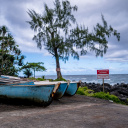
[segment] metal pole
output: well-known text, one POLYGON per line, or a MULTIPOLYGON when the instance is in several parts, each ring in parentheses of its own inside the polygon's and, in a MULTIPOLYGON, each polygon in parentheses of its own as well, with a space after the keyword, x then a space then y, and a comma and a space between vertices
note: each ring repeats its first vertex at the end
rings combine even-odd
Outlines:
POLYGON ((103 79, 103 93, 104 91, 104 77, 103 79))

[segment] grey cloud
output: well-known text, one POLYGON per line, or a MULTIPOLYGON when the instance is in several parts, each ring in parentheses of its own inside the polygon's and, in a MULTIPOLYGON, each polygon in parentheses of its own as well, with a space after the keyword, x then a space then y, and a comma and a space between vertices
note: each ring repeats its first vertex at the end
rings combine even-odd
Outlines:
MULTIPOLYGON (((88 28, 91 29, 97 22, 101 22, 101 12, 105 17, 105 18, 110 25, 111 25, 121 33, 121 39, 119 43, 114 37, 113 39, 113 37, 109 39, 109 42, 110 46, 107 53, 104 57, 108 60, 112 60, 117 61, 122 60, 118 58, 121 58, 126 61, 128 54, 122 54, 121 51, 127 51, 128 47, 128 20, 128 9, 127 4, 128 6, 128 0, 99 0, 91 2, 89 2, 93 0, 80 0, 79 2, 76 0, 70 0, 72 5, 73 5, 77 4, 78 8, 78 12, 74 13, 78 22, 78 24, 84 24, 90 27, 88 28), (116 56, 109 56, 117 52, 121 53, 116 56), (115 47, 110 47, 112 46, 117 46, 115 47)), ((50 6, 54 5, 53 4, 53 0, 46 1, 44 0, 1 0, 0 7, 0 15, 2 15, 4 19, 8 24, 6 24, 10 26, 6 26, 10 28, 11 28, 10 32, 12 32, 16 38, 21 38, 21 40, 25 43, 29 42, 33 43, 32 38, 34 34, 30 29, 30 25, 25 22, 29 20, 30 20, 28 15, 27 13, 28 9, 34 9, 39 12, 42 13, 43 7, 43 3, 47 2, 46 3, 50 6)), ((23 51, 26 45, 25 45, 19 42, 19 44, 22 44, 23 51)), ((0 25, 4 25, 4 21, 2 24, 0 21, 0 25)), ((90 53, 86 54, 88 55, 88 56, 93 54, 90 53)))
POLYGON ((4 16, 5 20, 6 20, 8 21, 10 25, 17 27, 22 27, 20 26, 25 27, 26 27, 25 21, 26 17, 25 13, 27 13, 24 11, 27 11, 23 9, 23 0, 21 3, 21 1, 19 2, 14 0, 10 1, 8 0, 6 0, 2 2, 2 12, 4 16))

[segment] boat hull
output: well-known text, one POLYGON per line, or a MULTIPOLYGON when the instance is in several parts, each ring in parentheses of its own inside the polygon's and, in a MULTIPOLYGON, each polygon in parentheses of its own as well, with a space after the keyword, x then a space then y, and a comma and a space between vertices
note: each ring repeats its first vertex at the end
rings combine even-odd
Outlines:
POLYGON ((58 99, 62 98, 63 94, 64 95, 68 85, 66 84, 68 83, 61 83, 56 92, 54 95, 54 99, 58 99))
POLYGON ((69 84, 65 92, 65 96, 66 95, 72 96, 75 95, 79 87, 79 83, 69 83, 69 84))
POLYGON ((13 101, 17 101, 21 102, 26 103, 26 102, 36 104, 43 106, 49 106, 52 101, 53 100, 52 95, 53 90, 55 86, 56 85, 44 85, 40 86, 32 85, 33 86, 29 85, 28 86, 24 85, 3 85, 1 86, 0 87, 0 99, 3 99, 9 101, 7 102, 13 101))

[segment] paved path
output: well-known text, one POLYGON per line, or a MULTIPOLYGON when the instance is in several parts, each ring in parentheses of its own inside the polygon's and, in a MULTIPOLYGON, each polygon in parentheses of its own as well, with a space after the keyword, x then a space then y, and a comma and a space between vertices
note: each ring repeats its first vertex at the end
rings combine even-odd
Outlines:
POLYGON ((49 106, 45 108, 34 106, 18 106, 12 105, 0 104, 0 128, 128 128, 128 106, 111 103, 111 102, 95 98, 82 96, 78 95, 74 95, 76 96, 70 97, 64 96, 63 98, 57 101, 53 101, 53 103, 49 106))

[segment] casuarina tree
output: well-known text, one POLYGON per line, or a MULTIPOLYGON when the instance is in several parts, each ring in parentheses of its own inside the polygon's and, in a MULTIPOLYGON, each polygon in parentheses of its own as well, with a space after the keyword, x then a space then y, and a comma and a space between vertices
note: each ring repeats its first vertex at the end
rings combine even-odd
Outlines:
POLYGON ((30 24, 31 29, 35 31, 36 33, 32 39, 36 41, 38 49, 41 49, 43 45, 47 51, 48 50, 49 53, 55 57, 56 63, 57 78, 61 78, 62 77, 61 73, 59 60, 62 59, 65 63, 68 59, 70 55, 71 56, 76 59, 79 59, 80 54, 81 55, 85 55, 87 52, 87 50, 95 51, 95 52, 97 56, 99 55, 103 56, 104 53, 106 53, 108 41, 107 42, 107 37, 109 37, 112 35, 116 36, 119 41, 120 37, 120 34, 110 26, 108 26, 103 16, 102 17, 103 25, 97 24, 92 33, 89 32, 87 27, 86 29, 85 26, 81 26, 76 23, 76 20, 73 14, 73 11, 77 11, 77 6, 71 6, 70 2, 67 0, 63 0, 61 3, 59 0, 55 0, 53 8, 49 8, 47 4, 44 4, 44 10, 43 14, 39 14, 35 11, 33 10, 29 10, 28 13, 31 19, 31 20, 27 22, 30 24), (76 26, 75 28, 71 28, 72 24, 75 24, 76 26), (98 48, 97 46, 98 43, 98 48))

